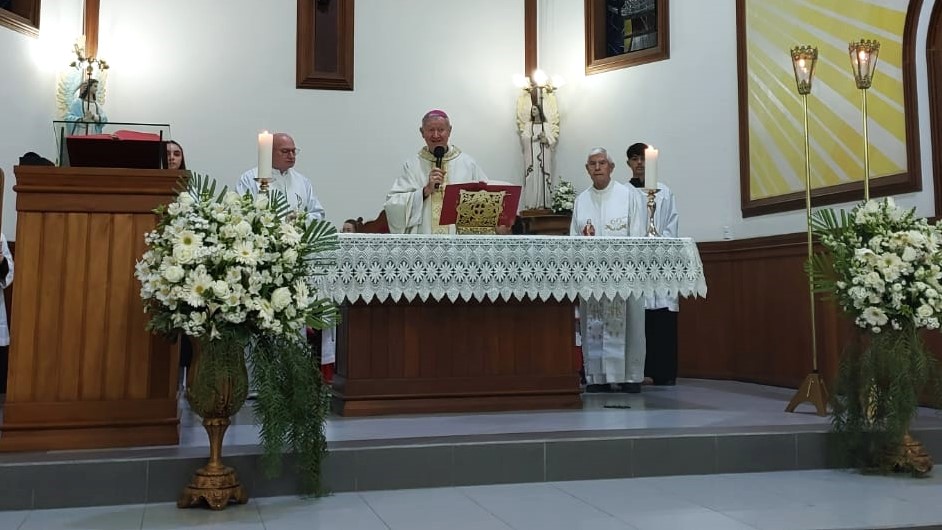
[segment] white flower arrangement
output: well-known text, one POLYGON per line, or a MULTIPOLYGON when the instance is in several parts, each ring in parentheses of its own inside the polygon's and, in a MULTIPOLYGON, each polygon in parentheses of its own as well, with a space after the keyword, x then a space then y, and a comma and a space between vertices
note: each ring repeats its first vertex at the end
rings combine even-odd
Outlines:
POLYGON ((254 198, 224 189, 216 196, 214 183, 197 175, 170 205, 157 211, 160 218, 156 229, 145 236, 148 249, 136 265, 136 276, 141 284, 141 297, 151 317, 149 325, 152 330, 173 334, 180 333, 215 340, 225 333, 285 335, 299 334, 309 319, 330 318, 332 307, 327 301, 319 300, 311 282, 314 276, 322 273, 326 263, 318 254, 336 246, 335 230, 329 223, 312 219, 306 213, 289 210, 285 196, 276 192, 254 198))
POLYGON ((920 328, 939 329, 942 312, 942 253, 940 246, 942 235, 936 226, 915 217, 914 209, 902 211, 891 198, 880 201, 871 200, 854 208, 850 213, 842 212, 839 220, 832 210, 821 210, 814 213, 815 232, 830 253, 828 260, 819 255, 813 265, 821 290, 832 290, 843 308, 854 316, 856 325, 876 334, 886 329, 900 330, 910 325, 920 328))
POLYGON ((569 182, 560 178, 560 182, 554 188, 552 194, 552 209, 554 213, 569 213, 573 211, 576 195, 574 186, 569 182))

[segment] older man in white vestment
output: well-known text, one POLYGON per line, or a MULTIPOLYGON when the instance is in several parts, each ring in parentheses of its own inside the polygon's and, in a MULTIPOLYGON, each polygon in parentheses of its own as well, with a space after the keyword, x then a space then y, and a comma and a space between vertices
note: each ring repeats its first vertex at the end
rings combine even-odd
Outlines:
POLYGON ((427 234, 455 234, 455 225, 439 225, 445 187, 449 184, 459 184, 471 182, 487 182, 487 177, 482 169, 472 157, 449 143, 452 127, 446 112, 439 110, 431 110, 423 116, 419 130, 426 144, 419 152, 405 161, 400 175, 396 180, 387 196, 384 206, 390 233, 427 234), (436 157, 436 148, 440 149, 441 157, 436 157))
MULTIPOLYGON (((621 390, 634 393, 640 392, 644 374, 645 350, 644 315, 644 301, 636 296, 626 301, 620 298, 613 300, 581 300, 579 305, 583 354, 587 391, 604 391, 621 390)), ((575 199, 570 235, 601 236, 645 236, 645 203, 640 193, 611 179, 614 162, 603 148, 595 148, 589 154, 586 167, 593 184, 575 199)))
MULTIPOLYGON (((315 194, 311 181, 306 177, 294 169, 299 150, 296 146, 292 137, 284 133, 275 133, 273 137, 272 170, 272 181, 269 188, 285 193, 289 204, 293 208, 303 210, 310 213, 315 219, 321 220, 325 219, 325 211, 315 194)), ((253 196, 259 192, 259 185, 256 179, 258 175, 257 167, 244 172, 236 188, 237 192, 241 194, 251 192, 253 196)))

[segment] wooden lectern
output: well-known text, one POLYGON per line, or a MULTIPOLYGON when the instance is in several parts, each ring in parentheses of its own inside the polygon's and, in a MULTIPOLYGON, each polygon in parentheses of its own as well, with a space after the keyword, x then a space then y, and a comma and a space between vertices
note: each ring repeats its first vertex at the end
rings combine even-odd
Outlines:
POLYGON ((157 225, 152 209, 171 201, 183 171, 17 166, 15 170, 17 201, 16 258, 7 397, 0 429, 0 451, 24 451, 177 444, 180 438, 177 399, 179 346, 148 333, 133 267, 145 250, 144 235, 157 225))

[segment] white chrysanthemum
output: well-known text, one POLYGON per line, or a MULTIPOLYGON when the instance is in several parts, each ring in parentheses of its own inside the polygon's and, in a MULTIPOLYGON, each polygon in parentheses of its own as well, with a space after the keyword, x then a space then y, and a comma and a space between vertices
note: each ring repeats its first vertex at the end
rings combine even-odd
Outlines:
POLYGON ((285 243, 292 246, 298 244, 301 239, 301 235, 294 226, 286 222, 282 222, 280 228, 281 240, 285 243))
POLYGON ((884 310, 878 307, 869 307, 864 310, 862 316, 869 325, 874 326, 884 326, 889 320, 884 310))
POLYGON ((249 241, 241 241, 233 245, 233 252, 236 261, 244 265, 253 266, 257 264, 259 256, 259 253, 249 241))
POLYGON ((207 292, 212 288, 213 278, 207 274, 194 273, 187 279, 184 297, 187 304, 196 307, 203 307, 205 304, 205 297, 208 293, 207 292))
POLYGON ((191 230, 182 230, 177 235, 176 241, 174 243, 175 246, 180 246, 194 248, 200 247, 202 244, 202 235, 195 233, 191 230))

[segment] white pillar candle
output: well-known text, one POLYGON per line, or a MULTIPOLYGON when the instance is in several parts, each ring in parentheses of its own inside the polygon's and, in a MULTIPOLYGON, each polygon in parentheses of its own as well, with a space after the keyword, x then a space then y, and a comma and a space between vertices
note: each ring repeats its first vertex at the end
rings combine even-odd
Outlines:
POLYGON ((652 147, 645 148, 645 174, 644 185, 645 189, 657 189, 657 172, 658 150, 652 147))
POLYGON ((273 137, 273 135, 266 130, 258 134, 258 178, 263 179, 270 179, 272 171, 273 137))

